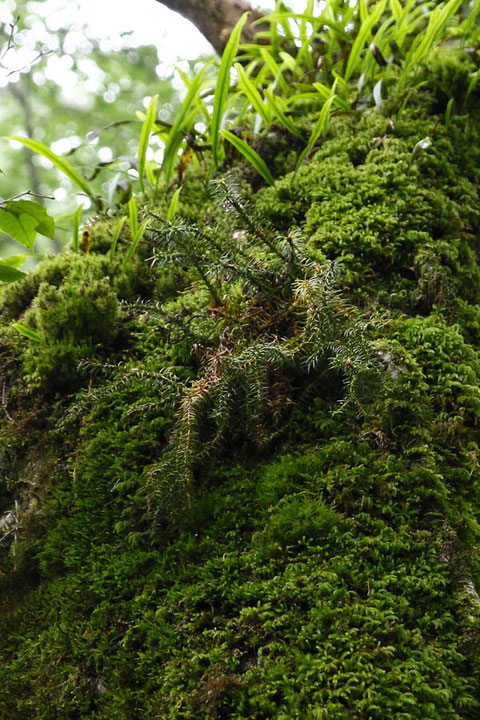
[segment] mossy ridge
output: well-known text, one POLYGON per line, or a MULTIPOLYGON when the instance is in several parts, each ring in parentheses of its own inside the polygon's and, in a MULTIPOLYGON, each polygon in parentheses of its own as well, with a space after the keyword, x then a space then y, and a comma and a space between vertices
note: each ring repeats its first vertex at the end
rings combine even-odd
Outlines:
MULTIPOLYGON (((11 596, 2 624, 4 664, 0 706, 6 717, 176 718, 402 718, 441 720, 478 717, 478 613, 465 588, 480 577, 475 548, 478 541, 478 443, 479 394, 477 244, 479 229, 478 140, 469 118, 455 118, 447 132, 437 123, 431 149, 412 159, 414 145, 434 128, 438 119, 422 110, 417 117, 402 115, 390 137, 386 120, 374 112, 355 126, 347 119, 338 120, 328 141, 292 183, 289 176, 257 194, 255 208, 281 230, 302 223, 317 258, 341 259, 345 270, 342 289, 367 313, 387 312, 391 321, 382 333, 379 354, 391 381, 384 396, 375 398, 362 422, 351 408, 332 416, 332 403, 321 397, 293 413, 288 430, 291 454, 228 460, 228 447, 215 467, 201 474, 189 508, 169 536, 149 525, 142 474, 164 446, 172 420, 171 410, 158 411, 157 392, 147 383, 127 384, 98 399, 89 413, 76 410, 65 427, 65 414, 73 399, 64 398, 53 421, 71 473, 52 471, 38 526, 25 550, 23 572, 33 566, 43 582, 23 596, 11 596)), ((180 353, 158 320, 159 347, 154 346, 149 319, 126 318, 129 336, 112 349, 111 340, 97 349, 111 360, 138 365, 175 366, 189 378, 201 371, 201 362, 188 354, 195 337, 187 336, 180 353)), ((209 305, 197 282, 197 292, 168 302, 188 315, 209 305)), ((217 320, 206 317, 193 332, 202 338, 215 338, 217 320)), ((17 409, 24 393, 16 359, 11 367, 17 409)), ((40 444, 43 430, 37 426, 31 438, 40 444)), ((8 576, 15 561, 7 558, 4 568, 8 576)), ((103 263, 89 257, 78 264, 103 263)), ((152 285, 144 298, 156 297, 152 285)), ((110 318, 118 333, 118 316, 110 318)), ((12 478, 10 493, 18 491, 12 478)))

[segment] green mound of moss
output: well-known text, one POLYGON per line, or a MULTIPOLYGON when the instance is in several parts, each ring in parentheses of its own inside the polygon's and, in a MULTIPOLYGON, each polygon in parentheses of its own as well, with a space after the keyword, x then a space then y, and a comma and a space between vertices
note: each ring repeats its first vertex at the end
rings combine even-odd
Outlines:
POLYGON ((298 720, 454 720, 480 718, 479 473, 480 364, 479 343, 480 134, 477 109, 443 122, 445 86, 451 76, 446 62, 431 69, 431 92, 422 91, 413 107, 392 118, 387 111, 335 118, 325 142, 294 177, 287 145, 275 185, 251 194, 249 169, 236 161, 218 184, 223 202, 210 198, 201 177, 192 179, 192 197, 203 198, 197 207, 184 199, 186 221, 152 226, 142 252, 128 264, 106 258, 108 219, 92 226, 95 253, 54 257, 4 292, 1 303, 2 415, 0 422, 0 585, 1 718, 53 718, 210 720, 214 718, 298 720), (12 328, 19 321, 38 332, 37 342, 28 340, 12 328))

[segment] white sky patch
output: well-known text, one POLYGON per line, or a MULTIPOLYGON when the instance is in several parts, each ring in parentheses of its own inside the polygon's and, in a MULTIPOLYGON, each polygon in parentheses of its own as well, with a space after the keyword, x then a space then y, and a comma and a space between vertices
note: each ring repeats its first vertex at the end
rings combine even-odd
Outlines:
MULTIPOLYGON (((131 0, 65 0, 43 0, 43 2, 18 0, 0 0, 0 23, 9 25, 19 13, 26 22, 27 30, 17 34, 15 49, 5 55, 3 64, 7 67, 0 69, 0 87, 17 80, 19 75, 7 75, 13 70, 28 71, 40 47, 43 52, 52 52, 46 76, 68 89, 74 81, 65 58, 75 53, 87 55, 92 48, 91 39, 100 40, 101 48, 106 52, 138 47, 144 45, 153 45, 158 49, 159 65, 156 70, 159 77, 168 77, 181 60, 192 60, 202 55, 212 54, 212 48, 193 24, 155 0, 136 0, 133 13, 131 0), (64 55, 59 55, 59 40, 55 34, 62 28, 69 28, 63 46, 64 55), (29 12, 45 17, 45 25, 29 12)), ((291 0, 287 3, 294 11, 300 12, 305 9, 307 0, 291 0)), ((261 0, 258 4, 268 13, 274 10, 275 0, 261 0)), ((95 77, 87 90, 97 92, 99 78, 95 77)), ((113 102, 110 89, 106 102, 113 102)), ((37 85, 42 84, 37 77, 37 85)))

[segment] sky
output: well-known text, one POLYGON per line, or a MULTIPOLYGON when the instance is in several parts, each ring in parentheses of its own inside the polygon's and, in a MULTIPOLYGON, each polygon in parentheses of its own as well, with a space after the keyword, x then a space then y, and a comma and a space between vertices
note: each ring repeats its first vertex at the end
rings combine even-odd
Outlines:
MULTIPOLYGON (((166 65, 165 74, 180 59, 192 59, 212 51, 211 47, 196 28, 178 14, 170 10, 155 0, 135 0, 133 7, 130 0, 54 0, 0 0, 0 24, 8 25, 17 14, 25 18, 36 11, 47 19, 46 28, 32 17, 30 31, 23 34, 16 53, 9 53, 5 58, 6 71, 0 74, 0 87, 15 79, 10 75, 7 80, 6 73, 21 67, 24 61, 26 65, 33 58, 39 43, 55 53, 55 32, 62 27, 71 27, 70 38, 72 50, 88 43, 88 38, 100 39, 103 50, 118 50, 126 46, 153 45, 157 47, 160 61, 166 65)), ((297 11, 304 8, 307 0, 292 0, 288 5, 297 11)), ((266 11, 274 10, 275 0, 261 0, 260 5, 266 11)), ((69 74, 65 71, 65 83, 69 74)))

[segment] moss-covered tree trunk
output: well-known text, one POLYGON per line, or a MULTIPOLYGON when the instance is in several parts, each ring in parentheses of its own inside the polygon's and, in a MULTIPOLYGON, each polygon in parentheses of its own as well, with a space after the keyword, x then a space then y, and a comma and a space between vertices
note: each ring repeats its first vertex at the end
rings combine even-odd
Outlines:
MULTIPOLYGON (((469 82, 470 58, 443 48, 430 59, 422 82, 408 96, 391 94, 380 110, 335 113, 326 136, 294 174, 301 143, 276 124, 252 141, 276 178, 267 188, 239 156, 227 156, 217 186, 223 201, 211 198, 203 169, 190 168, 182 191, 177 224, 152 224, 141 252, 125 264, 126 237, 120 239, 118 254, 109 259, 112 220, 98 218, 92 228, 92 253, 53 257, 3 293, 1 311, 0 527, 1 531, 0 717, 45 720, 68 718, 167 720, 266 720, 473 720, 480 717, 479 485, 480 354, 480 109, 474 93, 467 111, 461 103, 469 82), (17 320, 35 329, 37 342, 28 341, 12 327, 17 320), (458 91, 457 112, 446 112, 452 87, 458 91)), ((319 117, 307 104, 295 127, 306 134, 319 117)), ((166 213, 167 199, 156 213, 166 213)))

